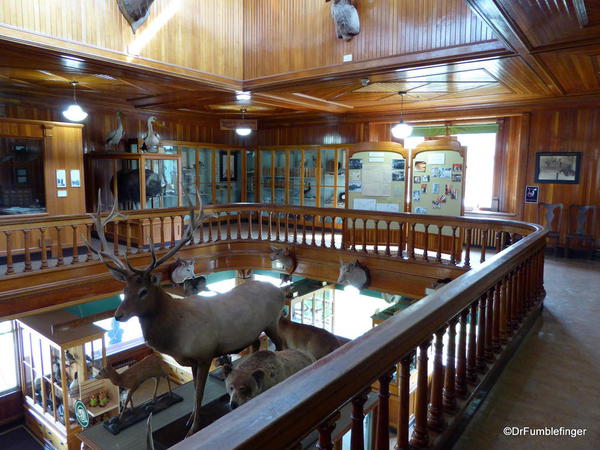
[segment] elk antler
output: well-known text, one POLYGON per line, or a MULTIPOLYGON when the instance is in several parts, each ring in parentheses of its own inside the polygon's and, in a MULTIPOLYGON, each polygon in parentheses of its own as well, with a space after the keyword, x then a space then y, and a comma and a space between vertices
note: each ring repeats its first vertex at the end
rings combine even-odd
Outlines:
MULTIPOLYGON (((110 221, 116 217, 120 217, 124 218, 125 216, 116 211, 117 205, 117 200, 116 195, 111 211, 103 221, 101 215, 101 191, 99 188, 98 193, 97 209, 96 213, 87 213, 92 219, 101 242, 101 248, 88 241, 86 237, 82 236, 84 242, 94 253, 98 255, 100 259, 109 269, 121 272, 125 275, 129 275, 129 271, 126 265, 116 256, 108 252, 108 242, 104 233, 104 228, 110 221), (111 261, 114 265, 114 267, 109 264, 107 260, 111 261)), ((113 245, 118 245, 118 241, 113 243, 113 245)))
POLYGON ((194 211, 194 206, 190 200, 190 222, 187 226, 182 236, 181 240, 158 259, 155 252, 152 229, 150 232, 150 248, 152 261, 144 270, 136 269, 127 262, 128 268, 132 271, 141 275, 146 275, 176 254, 184 245, 194 238, 194 234, 201 225, 206 217, 211 217, 202 214, 203 208, 202 200, 200 195, 197 191, 197 203, 199 206, 199 213, 197 216, 194 211))

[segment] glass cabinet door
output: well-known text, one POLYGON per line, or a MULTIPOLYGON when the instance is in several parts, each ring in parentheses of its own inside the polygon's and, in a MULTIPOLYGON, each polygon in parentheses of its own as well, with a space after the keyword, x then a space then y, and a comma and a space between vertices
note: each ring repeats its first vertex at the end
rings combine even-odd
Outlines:
POLYGON ((256 152, 253 150, 246 150, 246 197, 245 201, 253 203, 257 201, 255 189, 256 177, 255 171, 256 159, 256 152))
POLYGON ((320 206, 330 208, 334 207, 336 203, 336 194, 335 175, 337 171, 337 167, 336 150, 334 149, 326 148, 321 150, 321 193, 320 206))
POLYGON ((147 159, 145 162, 146 174, 146 208, 171 208, 179 206, 178 160, 147 159))
POLYGON ((290 205, 301 205, 301 198, 303 194, 302 185, 302 155, 302 150, 298 149, 299 150, 291 150, 288 152, 289 156, 289 165, 288 178, 289 182, 288 203, 290 205))
POLYGON ((263 203, 273 203, 272 188, 273 190, 273 178, 272 174, 273 160, 273 151, 262 151, 260 155, 261 161, 261 172, 260 195, 260 201, 263 203))
POLYGON ((286 155, 287 151, 279 150, 275 152, 275 200, 274 198, 276 204, 286 204, 286 155))
POLYGON ((198 159, 197 163, 198 167, 197 172, 199 189, 203 204, 209 204, 213 203, 213 149, 209 148, 197 148, 198 159))
POLYGON ((303 165, 304 169, 304 179, 302 191, 303 191, 303 200, 302 204, 305 206, 316 206, 317 184, 317 149, 306 149, 303 151, 304 155, 304 161, 303 165))

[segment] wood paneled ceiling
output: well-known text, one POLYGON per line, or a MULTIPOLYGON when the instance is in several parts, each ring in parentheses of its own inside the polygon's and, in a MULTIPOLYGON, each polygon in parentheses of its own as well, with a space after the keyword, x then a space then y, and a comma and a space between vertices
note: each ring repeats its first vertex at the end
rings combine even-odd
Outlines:
POLYGON ((231 87, 215 87, 197 80, 116 65, 81 56, 77 57, 12 43, 3 43, 0 55, 0 101, 35 101, 62 105, 70 100, 72 93, 69 81, 79 81, 78 96, 82 104, 96 104, 113 108, 135 109, 160 114, 180 113, 219 117, 238 116, 243 107, 249 117, 267 118, 378 113, 389 115, 399 112, 401 101, 398 91, 407 91, 403 104, 407 111, 465 108, 486 105, 495 106, 570 96, 600 95, 600 9, 596 2, 584 0, 550 0, 543 2, 532 0, 464 0, 481 17, 505 47, 504 55, 464 61, 441 62, 430 58, 423 67, 419 67, 419 54, 413 55, 413 63, 400 63, 397 67, 379 66, 372 61, 352 65, 351 71, 311 70, 310 74, 283 74, 272 80, 257 84, 255 80, 232 82, 231 87), (251 101, 237 101, 235 91, 252 85, 251 101))

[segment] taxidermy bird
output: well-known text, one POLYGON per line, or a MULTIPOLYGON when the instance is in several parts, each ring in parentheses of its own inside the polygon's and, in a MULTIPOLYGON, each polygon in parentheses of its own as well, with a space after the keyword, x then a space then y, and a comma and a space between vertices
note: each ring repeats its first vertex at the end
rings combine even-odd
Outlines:
POLYGON ((336 31, 338 38, 348 41, 354 36, 360 33, 360 22, 358 13, 351 0, 333 0, 331 11, 336 27, 336 31))
POLYGON ((75 363, 76 359, 69 351, 70 350, 66 350, 65 354, 65 358, 68 366, 70 366, 74 361, 75 363))
POLYGON ((78 395, 79 384, 78 379, 78 372, 75 372, 74 377, 68 388, 69 390, 69 395, 74 396, 78 395))
POLYGON ((143 147, 150 152, 158 152, 158 146, 160 142, 160 135, 154 131, 153 124, 157 122, 157 118, 154 116, 148 117, 147 126, 148 130, 146 135, 143 139, 144 143, 143 147))
POLYGON ((139 27, 146 21, 149 15, 150 8, 154 0, 117 0, 118 5, 123 15, 130 25, 134 34, 139 27))
POLYGON ((123 126, 122 119, 124 115, 120 110, 116 114, 117 120, 117 124, 118 124, 117 128, 109 132, 106 137, 105 143, 107 147, 111 147, 117 150, 118 146, 124 135, 124 130, 123 126))
POLYGON ((304 190, 304 195, 306 198, 309 194, 312 188, 311 184, 309 181, 308 184, 306 188, 304 190))

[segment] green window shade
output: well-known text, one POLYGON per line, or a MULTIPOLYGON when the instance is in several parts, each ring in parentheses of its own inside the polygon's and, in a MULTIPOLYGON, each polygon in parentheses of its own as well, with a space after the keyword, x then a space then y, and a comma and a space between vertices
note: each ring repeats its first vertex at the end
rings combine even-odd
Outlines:
MULTIPOLYGON (((497 133, 499 128, 498 123, 491 123, 487 124, 470 124, 451 126, 447 128, 450 135, 464 134, 497 133)), ((412 137, 419 136, 425 137, 442 136, 446 135, 446 126, 431 126, 429 127, 414 127, 411 135, 412 137)))

